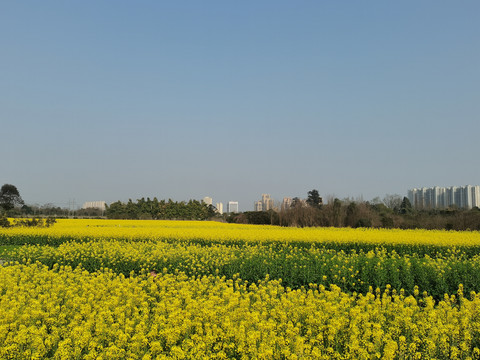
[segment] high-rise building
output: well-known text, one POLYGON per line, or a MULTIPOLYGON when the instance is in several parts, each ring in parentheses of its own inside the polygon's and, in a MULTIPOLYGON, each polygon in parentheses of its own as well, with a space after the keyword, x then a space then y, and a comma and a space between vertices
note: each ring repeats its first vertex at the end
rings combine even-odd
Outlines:
POLYGON ((237 201, 229 201, 227 204, 227 213, 238 213, 239 211, 239 206, 237 201))
POLYGON ((432 188, 431 194, 432 192, 431 199, 432 197, 431 202, 433 208, 444 208, 445 206, 445 196, 446 188, 436 186, 432 188))
POLYGON ((453 186, 446 188, 436 186, 432 188, 423 188, 419 189, 415 188, 408 191, 408 197, 413 207, 421 209, 442 208, 454 206, 461 208, 470 209, 474 207, 480 207, 480 186, 467 185, 462 187, 453 186))
POLYGON ((463 198, 464 208, 470 209, 474 206, 476 206, 477 205, 473 205, 473 191, 472 191, 474 187, 473 187, 470 185, 466 185, 464 188, 463 194, 463 198))
POLYGON ((472 190, 472 205, 480 208, 480 186, 474 186, 472 190))
POLYGON ((216 204, 216 209, 217 213, 221 214, 222 216, 223 212, 223 203, 221 202, 217 203, 216 204))
POLYGON ((271 197, 270 194, 262 194, 262 199, 258 201, 255 201, 254 206, 255 211, 266 211, 274 209, 274 201, 271 197))
POLYGON ((290 197, 285 197, 284 196, 283 201, 281 206, 282 210, 286 210, 290 208, 292 204, 292 198, 290 197))
POLYGON ((262 194, 262 201, 261 199, 262 205, 262 209, 263 211, 267 211, 273 209, 274 205, 274 201, 271 198, 270 194, 262 194))
POLYGON ((203 198, 203 202, 208 205, 212 205, 213 203, 213 199, 210 197, 207 196, 203 198))

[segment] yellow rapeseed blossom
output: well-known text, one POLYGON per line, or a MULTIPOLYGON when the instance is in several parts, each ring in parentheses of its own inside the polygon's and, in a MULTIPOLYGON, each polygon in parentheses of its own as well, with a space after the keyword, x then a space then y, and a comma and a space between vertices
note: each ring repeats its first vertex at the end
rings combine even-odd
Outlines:
POLYGON ((288 242, 292 241, 322 243, 351 243, 384 245, 395 244, 409 245, 460 246, 480 246, 480 231, 462 232, 435 230, 411 230, 358 228, 360 229, 342 228, 290 228, 271 226, 229 224, 207 221, 170 221, 148 220, 103 220, 81 219, 59 219, 53 227, 45 228, 14 228, 0 229, 0 237, 27 236, 45 236, 53 238, 64 237, 80 239, 117 239, 121 238, 159 240, 163 239, 182 240, 190 240, 201 239, 229 243, 233 241, 252 242, 288 242))
POLYGON ((454 303, 447 297, 437 304, 428 296, 421 305, 413 297, 371 292, 357 296, 344 293, 336 286, 293 290, 284 287, 276 280, 266 279, 255 284, 249 284, 239 279, 227 279, 213 275, 195 278, 181 274, 159 274, 155 277, 145 275, 128 278, 108 270, 89 273, 80 268, 56 267, 51 270, 40 264, 7 266, 0 268, 0 359, 230 359, 371 359, 378 358, 393 359, 408 358, 437 359, 478 357, 480 300, 477 296, 454 303))
POLYGON ((0 229, 0 245, 23 245, 10 248, 2 253, 3 260, 14 259, 0 267, 0 359, 397 359, 480 359, 480 236, 479 232, 317 228, 293 228, 184 221, 61 220, 52 227, 0 229))

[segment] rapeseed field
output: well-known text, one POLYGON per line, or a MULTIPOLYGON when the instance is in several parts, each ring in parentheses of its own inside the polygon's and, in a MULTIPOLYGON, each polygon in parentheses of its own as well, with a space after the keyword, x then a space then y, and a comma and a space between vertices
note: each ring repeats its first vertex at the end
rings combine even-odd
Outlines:
POLYGON ((480 238, 479 232, 319 228, 291 228, 184 221, 59 220, 53 227, 0 229, 0 245, 9 245, 1 255, 7 263, 0 267, 0 359, 473 359, 480 358, 480 238))

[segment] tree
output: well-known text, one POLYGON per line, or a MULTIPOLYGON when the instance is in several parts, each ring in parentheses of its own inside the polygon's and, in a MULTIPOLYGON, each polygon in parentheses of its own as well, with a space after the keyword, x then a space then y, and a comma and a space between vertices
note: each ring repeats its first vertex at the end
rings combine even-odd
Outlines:
POLYGON ((335 198, 333 204, 333 226, 338 227, 340 226, 340 220, 342 208, 342 202, 337 198, 335 198))
POLYGON ((403 214, 410 214, 414 211, 413 210, 411 203, 407 197, 404 197, 400 206, 400 213, 403 214))
POLYGON ((14 185, 8 184, 4 184, 0 190, 0 207, 7 211, 12 209, 18 205, 23 205, 24 203, 23 199, 22 199, 18 190, 14 185))
POLYGON ((107 218, 114 219, 124 219, 128 218, 125 205, 121 201, 117 201, 107 206, 106 210, 106 214, 107 218))
POLYGON ((348 204, 348 205, 346 209, 345 224, 345 226, 350 227, 355 227, 357 223, 357 211, 358 213, 357 204, 353 201, 348 204))
POLYGON ((398 209, 400 206, 402 202, 402 198, 400 195, 396 194, 390 195, 392 194, 386 194, 383 200, 384 205, 391 209, 398 209))
POLYGON ((290 207, 291 208, 303 207, 302 206, 302 202, 299 197, 294 197, 292 200, 290 207))
POLYGON ((319 196, 319 192, 315 189, 312 190, 308 192, 308 197, 306 201, 309 206, 316 208, 320 208, 323 202, 322 198, 319 196))

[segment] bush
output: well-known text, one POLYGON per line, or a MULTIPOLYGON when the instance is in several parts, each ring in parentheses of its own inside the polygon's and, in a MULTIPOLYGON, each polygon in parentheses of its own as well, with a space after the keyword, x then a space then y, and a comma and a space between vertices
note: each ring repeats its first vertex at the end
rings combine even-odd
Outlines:
POLYGON ((11 226, 10 223, 5 215, 1 215, 3 216, 0 216, 0 227, 9 227, 11 226))
POLYGON ((355 225, 355 227, 364 227, 362 228, 372 227, 372 223, 370 219, 364 218, 360 218, 355 225))
POLYGON ((56 223, 56 219, 52 217, 49 217, 45 219, 44 218, 40 218, 22 219, 14 220, 13 224, 10 224, 10 223, 6 217, 5 216, 1 218, 0 219, 0 226, 3 227, 49 227, 56 223))

